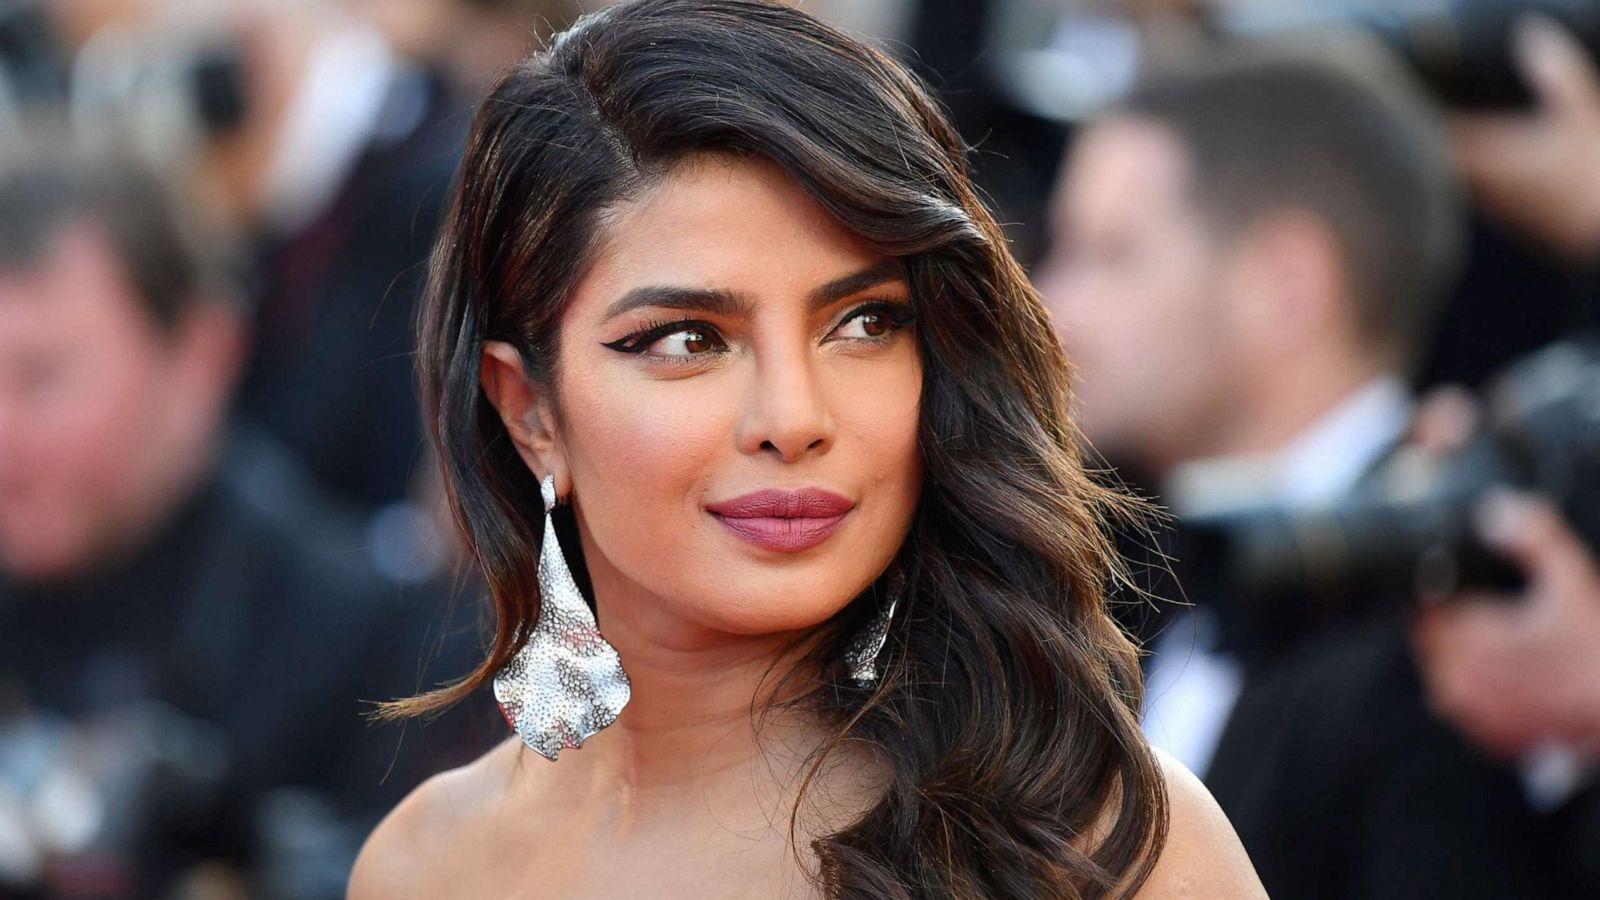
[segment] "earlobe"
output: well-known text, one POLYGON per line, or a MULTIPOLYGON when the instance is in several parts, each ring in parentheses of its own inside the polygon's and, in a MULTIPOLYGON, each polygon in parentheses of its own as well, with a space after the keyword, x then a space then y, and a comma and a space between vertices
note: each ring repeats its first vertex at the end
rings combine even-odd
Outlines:
POLYGON ((1341 280, 1339 246, 1336 237, 1326 223, 1300 211, 1284 211, 1268 216, 1250 228, 1237 254, 1240 276, 1236 292, 1243 300, 1241 321, 1267 337, 1279 348, 1289 352, 1328 330, 1331 318, 1343 307, 1339 299, 1345 287, 1341 280))
POLYGON ((1341 306, 1337 299, 1347 288, 1342 282, 1342 257, 1338 237, 1325 221, 1304 213, 1285 213, 1275 217, 1267 226, 1268 239, 1263 250, 1263 261, 1268 269, 1268 278, 1278 285, 1291 305, 1286 314, 1287 321, 1308 324, 1321 322, 1341 306))
POLYGON ((485 342, 480 367, 480 384, 485 396, 496 410, 521 458, 537 476, 555 474, 558 486, 568 478, 544 389, 526 377, 519 352, 509 343, 498 341, 485 342))

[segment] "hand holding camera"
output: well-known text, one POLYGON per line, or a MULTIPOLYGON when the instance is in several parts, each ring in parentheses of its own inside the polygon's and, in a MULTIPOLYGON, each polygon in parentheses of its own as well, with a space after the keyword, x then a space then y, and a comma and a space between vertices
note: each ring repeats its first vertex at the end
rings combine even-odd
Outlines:
POLYGON ((1478 508, 1477 529, 1485 543, 1517 562, 1528 575, 1527 588, 1515 598, 1466 591, 1420 606, 1413 631, 1419 661, 1435 710, 1487 750, 1509 758, 1519 757, 1540 744, 1552 740, 1600 757, 1600 607, 1600 565, 1552 505, 1534 495, 1509 492, 1491 493, 1478 508))

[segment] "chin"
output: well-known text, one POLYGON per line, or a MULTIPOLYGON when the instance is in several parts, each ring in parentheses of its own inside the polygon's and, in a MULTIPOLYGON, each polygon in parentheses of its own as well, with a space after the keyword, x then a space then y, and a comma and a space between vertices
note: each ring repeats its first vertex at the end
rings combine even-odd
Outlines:
MULTIPOLYGON (((798 632, 813 628, 827 621, 848 605, 857 595, 830 592, 820 593, 815 580, 799 580, 795 583, 775 583, 762 579, 759 584, 752 583, 748 590, 732 591, 709 606, 701 605, 701 617, 708 625, 726 633, 750 636, 798 632)), ((730 580, 727 584, 731 587, 739 583, 730 580)))
POLYGON ((67 579, 85 566, 80 561, 81 555, 59 547, 10 545, 0 548, 0 570, 19 581, 26 583, 48 583, 67 579))

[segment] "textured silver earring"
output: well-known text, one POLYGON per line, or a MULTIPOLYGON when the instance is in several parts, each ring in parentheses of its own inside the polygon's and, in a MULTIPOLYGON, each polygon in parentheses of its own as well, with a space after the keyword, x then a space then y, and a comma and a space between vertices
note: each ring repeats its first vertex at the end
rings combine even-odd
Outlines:
POLYGON ((631 685, 614 648, 599 634, 595 617, 577 587, 560 548, 551 513, 557 503, 553 475, 546 475, 540 486, 546 513, 537 577, 540 595, 537 622, 526 643, 495 677, 492 688, 500 709, 527 747, 554 761, 562 748, 579 748, 587 738, 614 722, 631 696, 631 685))
POLYGON ((845 658, 851 679, 860 687, 869 687, 877 682, 876 661, 886 643, 888 629, 898 602, 905 589, 905 577, 903 569, 897 565, 889 580, 888 600, 874 620, 852 639, 845 651, 845 658))

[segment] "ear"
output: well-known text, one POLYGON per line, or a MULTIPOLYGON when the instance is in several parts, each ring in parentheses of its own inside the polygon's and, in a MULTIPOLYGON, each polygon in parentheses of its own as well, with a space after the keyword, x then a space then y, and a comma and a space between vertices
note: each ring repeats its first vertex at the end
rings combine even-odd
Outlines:
POLYGON ((1290 353, 1309 342, 1325 341, 1331 331, 1344 331, 1353 325, 1353 299, 1350 295, 1343 252, 1330 225, 1307 212, 1288 210, 1263 217, 1248 230, 1241 243, 1239 273, 1245 327, 1258 329, 1263 336, 1290 353))
POLYGON ((556 424, 552 405, 546 391, 527 379, 520 354, 511 344, 499 341, 485 342, 481 361, 480 384, 489 402, 497 411, 519 455, 535 476, 541 479, 548 474, 555 475, 557 496, 566 496, 570 490, 570 476, 556 424))
POLYGON ((176 327, 171 339, 179 385, 178 404, 190 417, 202 410, 204 419, 221 418, 229 402, 247 354, 248 335, 242 316, 223 300, 212 298, 196 299, 176 327))

